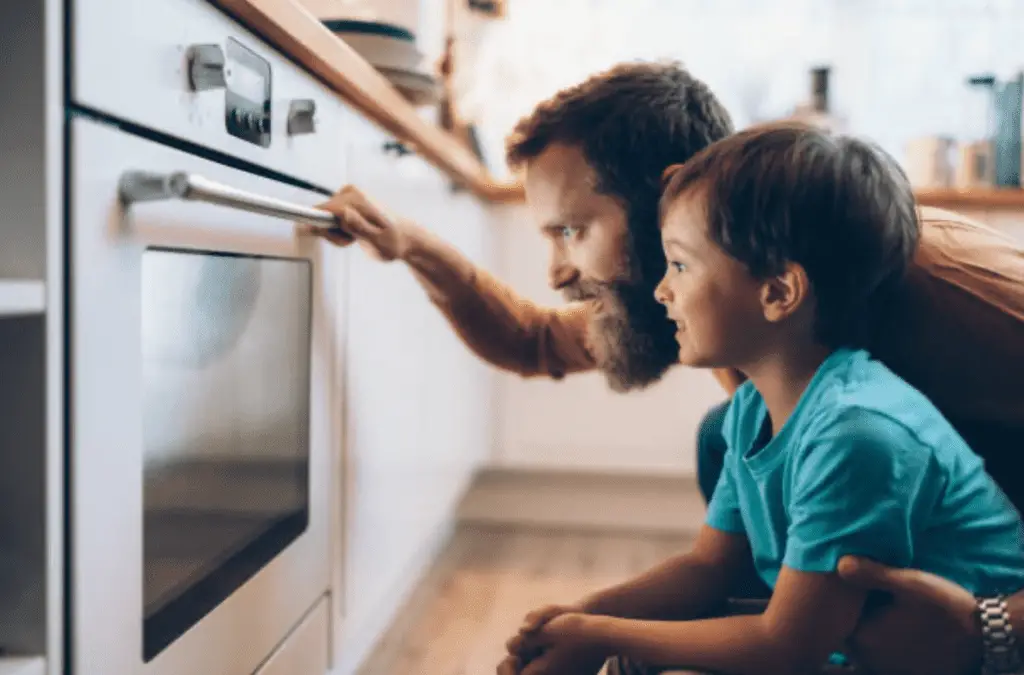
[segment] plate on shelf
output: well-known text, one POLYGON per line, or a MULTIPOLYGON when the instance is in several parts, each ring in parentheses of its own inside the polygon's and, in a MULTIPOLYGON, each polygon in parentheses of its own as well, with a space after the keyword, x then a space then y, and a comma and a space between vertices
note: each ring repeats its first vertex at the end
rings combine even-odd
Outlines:
POLYGON ((394 85, 410 103, 417 106, 432 105, 440 100, 440 86, 436 79, 425 73, 416 71, 378 67, 378 71, 394 85))

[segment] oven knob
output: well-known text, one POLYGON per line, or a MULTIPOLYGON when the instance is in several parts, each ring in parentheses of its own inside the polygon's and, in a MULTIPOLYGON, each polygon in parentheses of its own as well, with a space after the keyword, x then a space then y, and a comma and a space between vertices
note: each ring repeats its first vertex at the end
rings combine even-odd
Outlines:
POLYGON ((193 45, 188 48, 186 56, 188 65, 189 84, 194 91, 201 91, 219 88, 226 86, 225 71, 225 56, 221 46, 214 44, 207 45, 193 45))
POLYGON ((290 102, 287 123, 287 130, 289 135, 300 135, 314 133, 316 130, 316 104, 314 100, 310 99, 297 99, 290 102))

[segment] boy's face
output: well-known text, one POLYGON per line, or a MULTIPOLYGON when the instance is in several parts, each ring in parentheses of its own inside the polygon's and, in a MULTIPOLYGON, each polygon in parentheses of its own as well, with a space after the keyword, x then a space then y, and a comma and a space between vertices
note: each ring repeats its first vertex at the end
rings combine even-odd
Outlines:
POLYGON ((666 274, 655 291, 655 297, 666 307, 669 318, 676 323, 680 363, 695 367, 734 368, 749 364, 758 358, 757 345, 764 345, 769 323, 766 319, 762 302, 764 284, 751 276, 744 265, 731 257, 707 236, 707 220, 700 196, 683 195, 675 201, 667 211, 662 227, 662 240, 668 263, 666 274))

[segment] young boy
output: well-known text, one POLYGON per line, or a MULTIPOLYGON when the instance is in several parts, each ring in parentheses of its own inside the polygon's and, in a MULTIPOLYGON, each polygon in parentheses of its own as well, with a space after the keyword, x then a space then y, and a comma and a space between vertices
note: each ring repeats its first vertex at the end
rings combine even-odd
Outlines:
POLYGON ((930 401, 860 349, 871 326, 862 325, 868 303, 884 301, 886 286, 897 283, 917 244, 918 226, 913 194, 904 175, 889 157, 864 142, 789 123, 756 127, 722 140, 670 172, 662 200, 662 239, 669 267, 655 294, 677 326, 680 361, 695 367, 736 368, 748 377, 731 402, 723 430, 730 450, 693 550, 630 582, 606 590, 573 607, 544 608, 508 644, 513 657, 505 668, 530 675, 593 671, 593 664, 616 655, 611 671, 648 672, 633 662, 735 674, 814 673, 838 655, 865 607, 865 593, 841 583, 835 573, 839 558, 850 553, 937 573, 978 594, 1005 594, 1024 588, 1024 554, 1021 519, 974 454, 930 401), (772 594, 764 614, 708 618, 726 599, 750 557, 772 594))

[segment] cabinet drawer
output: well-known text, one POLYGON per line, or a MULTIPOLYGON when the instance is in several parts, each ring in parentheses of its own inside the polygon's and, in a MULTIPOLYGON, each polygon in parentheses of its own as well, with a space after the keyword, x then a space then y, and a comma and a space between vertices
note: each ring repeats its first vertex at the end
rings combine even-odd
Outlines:
POLYGON ((314 607, 255 675, 325 675, 329 670, 329 600, 325 597, 320 599, 314 607))

